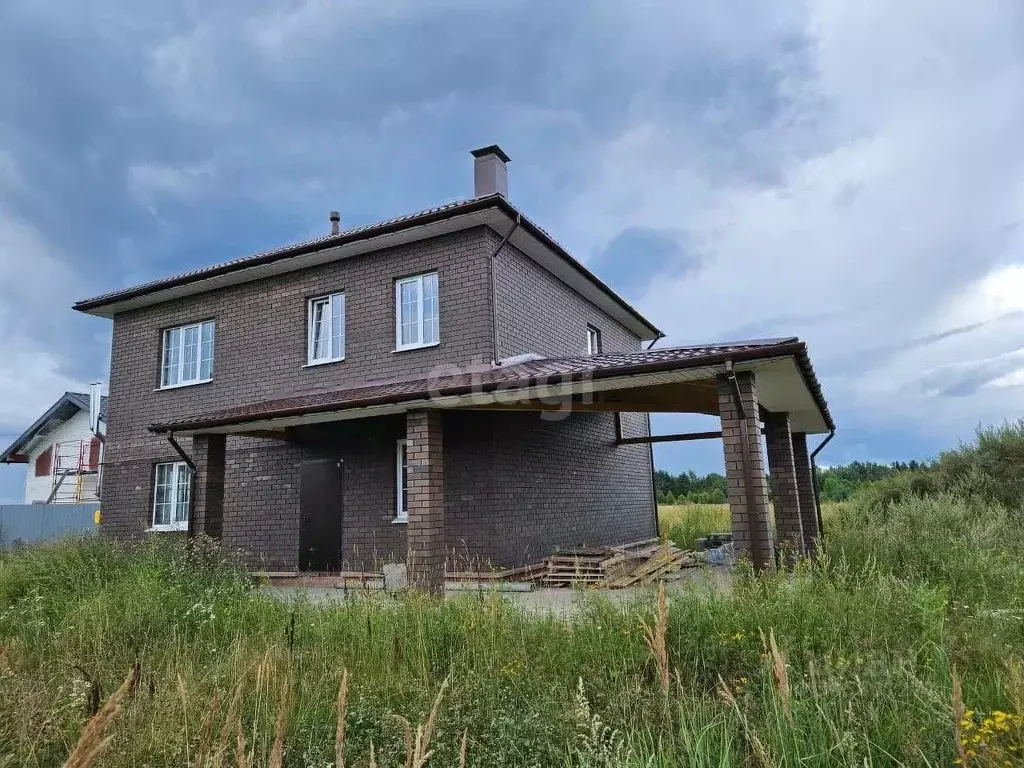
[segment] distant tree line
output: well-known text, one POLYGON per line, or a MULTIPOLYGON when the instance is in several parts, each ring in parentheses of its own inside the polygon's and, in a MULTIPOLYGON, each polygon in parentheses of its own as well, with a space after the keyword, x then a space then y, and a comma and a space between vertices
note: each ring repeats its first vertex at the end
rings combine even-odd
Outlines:
POLYGON ((893 462, 888 464, 856 461, 843 465, 832 466, 820 469, 818 475, 820 494, 823 501, 846 501, 863 487, 882 480, 886 480, 901 472, 916 472, 928 469, 930 464, 913 460, 908 462, 893 462))
MULTIPOLYGON (((825 501, 844 501, 856 497, 853 502, 880 507, 911 498, 932 497, 943 494, 995 503, 1017 514, 1024 514, 1024 418, 994 426, 979 427, 972 441, 963 443, 955 449, 940 451, 935 460, 930 462, 917 461, 884 463, 855 461, 848 464, 821 468, 818 473, 820 498, 825 501)), ((691 470, 677 475, 659 469, 655 474, 655 487, 659 504, 722 503, 727 502, 726 479, 719 474, 698 475, 691 470)))
MULTIPOLYGON (((843 465, 832 466, 819 470, 818 476, 821 499, 827 501, 845 501, 861 488, 872 483, 889 478, 901 472, 919 472, 929 468, 929 463, 913 461, 907 462, 880 463, 856 461, 843 465)), ((725 476, 717 473, 699 475, 691 470, 675 475, 663 470, 658 470, 655 475, 655 487, 659 504, 678 504, 693 503, 717 504, 727 502, 727 485, 725 476)))
POLYGON ((725 476, 717 473, 710 473, 706 475, 698 475, 692 470, 675 475, 663 470, 658 470, 655 474, 655 489, 659 504, 678 504, 693 503, 718 504, 727 502, 727 485, 725 476))

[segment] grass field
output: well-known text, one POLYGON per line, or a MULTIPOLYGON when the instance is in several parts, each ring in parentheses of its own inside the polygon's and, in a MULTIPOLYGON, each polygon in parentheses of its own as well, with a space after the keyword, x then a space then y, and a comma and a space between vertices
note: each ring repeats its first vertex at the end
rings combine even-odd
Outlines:
MULTIPOLYGON (((696 539, 712 533, 731 532, 728 504, 681 504, 679 505, 658 505, 659 521, 661 535, 671 540, 682 549, 693 549, 696 539)), ((827 502, 823 505, 822 514, 825 526, 838 513, 839 504, 827 502)))
MULTIPOLYGON (((102 724, 110 738, 95 764, 109 766, 337 766, 339 740, 347 766, 377 765, 384 766, 881 766, 1020 765, 1024 703, 1024 542, 1020 522, 999 508, 944 498, 900 504, 880 512, 851 505, 830 510, 827 558, 794 573, 755 578, 741 570, 731 591, 716 594, 696 584, 674 588, 660 612, 656 590, 623 607, 582 592, 583 610, 571 623, 522 612, 496 595, 468 596, 442 604, 423 597, 370 595, 347 606, 283 605, 262 595, 214 549, 191 551, 160 541, 135 550, 96 540, 0 555, 0 766, 62 766, 75 745, 92 709, 113 693, 137 661, 139 682, 85 732, 87 743, 101 746, 102 724), (347 693, 338 702, 343 670, 348 671, 347 693)), ((667 530, 678 527, 686 537, 723 521, 715 510, 684 506, 664 512, 667 530)), ((93 759, 79 751, 75 767, 93 759)))

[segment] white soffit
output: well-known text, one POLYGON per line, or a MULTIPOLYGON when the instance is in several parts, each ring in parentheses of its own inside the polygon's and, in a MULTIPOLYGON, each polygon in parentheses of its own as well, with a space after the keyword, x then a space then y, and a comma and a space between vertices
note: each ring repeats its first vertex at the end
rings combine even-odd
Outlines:
POLYGON ((825 433, 829 431, 813 395, 809 389, 800 368, 792 356, 736 364, 736 370, 749 370, 754 372, 760 404, 769 411, 790 413, 792 432, 825 433))

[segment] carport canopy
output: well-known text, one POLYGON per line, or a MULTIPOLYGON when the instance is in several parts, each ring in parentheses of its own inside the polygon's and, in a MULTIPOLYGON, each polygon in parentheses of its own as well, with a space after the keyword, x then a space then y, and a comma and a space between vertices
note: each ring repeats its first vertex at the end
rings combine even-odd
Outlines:
POLYGON ((408 566, 413 583, 434 591, 443 587, 444 476, 440 412, 446 409, 543 411, 666 412, 718 415, 722 431, 684 435, 623 438, 619 432, 614 437, 620 445, 676 439, 721 437, 735 553, 749 558, 759 570, 815 553, 820 532, 820 515, 807 439, 808 434, 834 433, 835 427, 803 342, 793 337, 588 356, 552 358, 525 355, 493 364, 437 370, 432 376, 373 382, 254 403, 191 416, 150 426, 152 432, 165 434, 200 477, 196 512, 205 530, 218 532, 220 524, 226 434, 291 440, 295 427, 406 412, 410 479, 408 522, 408 566), (174 440, 175 435, 194 435, 194 463, 174 440), (768 480, 770 472, 773 504, 769 505, 768 480))

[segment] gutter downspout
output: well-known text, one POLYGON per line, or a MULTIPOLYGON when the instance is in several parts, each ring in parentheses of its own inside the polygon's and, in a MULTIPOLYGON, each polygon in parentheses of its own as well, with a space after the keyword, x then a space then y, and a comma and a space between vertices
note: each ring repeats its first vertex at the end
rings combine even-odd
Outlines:
POLYGON ((188 454, 187 455, 175 438, 173 432, 168 432, 167 437, 168 441, 176 452, 191 470, 191 480, 189 492, 189 511, 187 531, 187 537, 191 539, 195 536, 194 525, 194 510, 196 490, 197 470, 195 463, 188 454))
POLYGON ((727 358, 725 362, 725 369, 732 396, 733 402, 739 416, 741 437, 741 459, 743 466, 744 480, 746 487, 744 495, 746 502, 752 549, 756 555, 759 562, 770 564, 773 560, 771 552, 763 552, 761 537, 755 534, 754 527, 756 516, 754 511, 753 496, 754 481, 749 444, 749 426, 748 417, 742 403, 742 397, 732 360, 727 358))
POLYGON ((521 224, 522 214, 517 214, 515 221, 491 255, 490 263, 490 287, 492 307, 492 335, 493 339, 492 360, 492 366, 496 367, 500 365, 498 331, 498 313, 497 292, 495 272, 496 260, 501 251, 521 224))
POLYGON ((815 458, 822 449, 831 441, 834 436, 836 431, 833 426, 827 436, 810 455, 810 459, 815 496, 816 512, 819 530, 819 546, 824 547, 824 533, 821 502, 818 475, 815 458))
MULTIPOLYGON (((653 445, 648 443, 653 513, 656 536, 660 539, 661 535, 656 486, 656 482, 655 467, 653 457, 653 445)), ((616 411, 615 415, 617 428, 616 433, 617 441, 621 439, 621 413, 616 411)), ((665 337, 665 333, 659 333, 650 343, 645 350, 650 350, 660 339, 665 337)), ((648 411, 646 415, 647 421, 648 435, 651 436, 651 423, 650 414, 648 411)))

